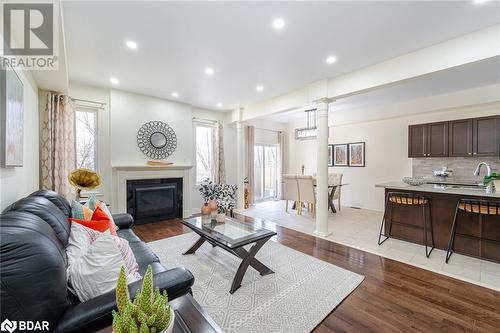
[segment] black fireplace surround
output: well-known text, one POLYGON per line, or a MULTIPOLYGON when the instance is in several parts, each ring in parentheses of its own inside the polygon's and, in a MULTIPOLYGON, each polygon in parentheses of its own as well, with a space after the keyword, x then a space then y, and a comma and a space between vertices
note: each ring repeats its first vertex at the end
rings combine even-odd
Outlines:
POLYGON ((127 213, 131 214, 137 224, 154 222, 174 218, 181 218, 183 209, 182 204, 182 190, 183 186, 182 182, 182 178, 160 178, 156 179, 127 180, 127 213))

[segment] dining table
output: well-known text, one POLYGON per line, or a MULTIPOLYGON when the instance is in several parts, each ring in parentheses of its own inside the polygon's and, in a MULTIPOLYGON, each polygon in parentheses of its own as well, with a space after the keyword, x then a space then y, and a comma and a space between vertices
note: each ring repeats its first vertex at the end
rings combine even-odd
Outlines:
MULTIPOLYGON (((334 204, 334 200, 333 198, 337 188, 348 185, 350 184, 345 183, 343 184, 329 184, 328 187, 329 190, 328 197, 329 208, 331 209, 333 213, 336 213, 337 211, 334 204)), ((294 203, 292 207, 292 209, 296 209, 296 203, 294 203)), ((316 187, 316 182, 314 182, 313 186, 316 187)))

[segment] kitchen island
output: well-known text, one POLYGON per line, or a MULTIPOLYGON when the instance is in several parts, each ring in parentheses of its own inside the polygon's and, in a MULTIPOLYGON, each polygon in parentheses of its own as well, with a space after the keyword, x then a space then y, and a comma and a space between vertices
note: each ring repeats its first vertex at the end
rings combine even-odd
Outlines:
MULTIPOLYGON (((386 198, 389 192, 413 192, 426 196, 430 201, 435 247, 446 251, 457 203, 461 199, 490 200, 500 201, 500 191, 488 194, 482 187, 426 184, 418 186, 411 186, 402 182, 389 182, 375 185, 385 189, 386 198)), ((460 211, 458 216, 459 220, 455 242, 455 252, 484 259, 500 262, 500 243, 494 243, 500 241, 500 216, 471 214, 460 211), (469 236, 481 236, 483 240, 479 240, 469 236)), ((422 208, 405 205, 395 205, 392 215, 393 221, 406 223, 417 227, 422 225, 422 208)), ((396 224, 392 225, 391 237, 424 245, 424 237, 422 229, 396 224)), ((386 222, 386 227, 390 224, 386 222)))

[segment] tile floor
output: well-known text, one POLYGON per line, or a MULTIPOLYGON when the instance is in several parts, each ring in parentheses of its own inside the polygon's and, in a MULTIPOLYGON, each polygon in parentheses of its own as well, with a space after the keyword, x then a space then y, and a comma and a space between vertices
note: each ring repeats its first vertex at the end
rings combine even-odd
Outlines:
MULTIPOLYGON (((377 243, 379 229, 382 216, 382 212, 360 209, 355 209, 347 207, 343 207, 337 214, 329 213, 329 230, 332 234, 325 238, 335 242, 362 250, 452 277, 489 288, 500 291, 500 264, 469 257, 454 253, 446 265, 445 258, 446 251, 434 249, 430 257, 426 259, 424 246, 393 239, 388 240, 380 246, 377 243)), ((244 215, 266 219, 282 226, 313 235, 315 225, 311 214, 304 209, 302 216, 297 215, 295 211, 290 209, 288 213, 285 212, 285 201, 267 201, 253 205, 250 209, 239 212, 244 215)))

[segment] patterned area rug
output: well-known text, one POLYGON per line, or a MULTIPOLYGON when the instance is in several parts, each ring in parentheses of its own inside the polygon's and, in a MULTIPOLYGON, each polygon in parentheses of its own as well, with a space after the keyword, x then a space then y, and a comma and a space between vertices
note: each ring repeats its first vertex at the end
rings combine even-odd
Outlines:
POLYGON ((345 298, 363 281, 363 276, 341 268, 289 248, 273 241, 268 241, 258 253, 256 257, 276 273, 261 277, 252 267, 248 268, 241 287, 232 296, 229 292, 232 280, 241 260, 222 249, 213 247, 207 243, 203 244, 194 255, 181 255, 199 238, 194 232, 178 236, 148 243, 166 267, 184 266, 192 272, 195 277, 195 283, 193 287, 194 298, 202 305, 226 333, 294 332, 301 333, 310 332, 345 298))

